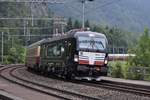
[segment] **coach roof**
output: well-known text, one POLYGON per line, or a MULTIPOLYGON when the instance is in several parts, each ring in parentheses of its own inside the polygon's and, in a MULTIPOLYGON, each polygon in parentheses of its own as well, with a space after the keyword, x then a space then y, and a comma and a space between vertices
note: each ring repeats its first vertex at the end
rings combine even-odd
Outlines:
POLYGON ((56 36, 52 38, 44 39, 46 40, 41 43, 45 43, 59 40, 63 39, 72 38, 70 37, 74 38, 72 37, 83 36, 89 36, 90 34, 94 34, 95 37, 101 37, 106 39, 107 40, 105 35, 101 33, 94 32, 88 31, 79 31, 75 32, 69 32, 66 34, 64 34, 60 36, 56 36))
POLYGON ((66 34, 64 34, 60 36, 56 36, 52 38, 43 39, 28 46, 29 48, 32 47, 40 45, 46 43, 55 41, 63 39, 72 38, 70 37, 74 38, 72 37, 85 36, 89 36, 90 34, 94 34, 95 37, 101 37, 106 39, 107 42, 107 39, 105 35, 101 33, 88 31, 75 31, 77 32, 73 31, 70 31, 66 34))
POLYGON ((106 38, 106 36, 104 34, 96 32, 88 31, 78 31, 80 32, 76 32, 75 35, 76 36, 89 36, 90 34, 94 34, 95 37, 101 37, 106 38))

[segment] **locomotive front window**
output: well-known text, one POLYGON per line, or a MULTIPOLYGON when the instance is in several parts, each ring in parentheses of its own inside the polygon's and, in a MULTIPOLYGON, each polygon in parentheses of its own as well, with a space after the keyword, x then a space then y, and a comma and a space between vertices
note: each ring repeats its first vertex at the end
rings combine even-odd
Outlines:
POLYGON ((78 39, 78 45, 79 49, 84 49, 97 50, 105 50, 106 46, 105 38, 99 37, 91 37, 83 36, 79 36, 78 39))

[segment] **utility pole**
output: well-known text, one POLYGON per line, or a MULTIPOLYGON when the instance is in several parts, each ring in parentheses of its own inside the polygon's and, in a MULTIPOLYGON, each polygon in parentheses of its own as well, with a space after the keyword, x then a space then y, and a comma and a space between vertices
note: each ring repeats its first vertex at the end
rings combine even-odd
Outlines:
POLYGON ((34 26, 34 17, 32 9, 33 9, 34 4, 32 3, 31 2, 30 7, 31 19, 31 21, 32 25, 31 23, 32 27, 34 26))
POLYGON ((26 40, 26 46, 28 46, 28 39, 29 35, 28 24, 29 24, 27 20, 26 25, 26 35, 28 35, 24 38, 26 38, 25 42, 26 40))
POLYGON ((85 26, 85 0, 80 1, 82 2, 82 27, 84 30, 85 26))
POLYGON ((23 22, 24 26, 23 25, 24 28, 24 35, 26 35, 26 27, 25 20, 23 20, 24 24, 23 22))
POLYGON ((82 27, 84 30, 85 26, 85 5, 86 1, 90 1, 91 2, 95 0, 81 0, 82 6, 82 27))
POLYGON ((11 47, 13 47, 14 41, 14 37, 11 36, 11 47))
POLYGON ((4 44, 2 43, 4 43, 3 39, 4 41, 3 37, 4 33, 2 31, 2 39, 1 44, 2 42, 1 47, 1 60, 3 65, 3 54, 4 48, 4 44))

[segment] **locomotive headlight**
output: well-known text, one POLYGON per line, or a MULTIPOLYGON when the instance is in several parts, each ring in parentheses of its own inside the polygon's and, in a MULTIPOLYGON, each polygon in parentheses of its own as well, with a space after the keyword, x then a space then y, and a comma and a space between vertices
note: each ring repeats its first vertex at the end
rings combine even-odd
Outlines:
POLYGON ((74 61, 77 62, 78 62, 78 58, 74 58, 74 61))
POLYGON ((74 61, 77 62, 78 62, 78 55, 74 55, 74 61))
POLYGON ((107 64, 108 62, 108 60, 106 60, 105 59, 104 64, 107 64))

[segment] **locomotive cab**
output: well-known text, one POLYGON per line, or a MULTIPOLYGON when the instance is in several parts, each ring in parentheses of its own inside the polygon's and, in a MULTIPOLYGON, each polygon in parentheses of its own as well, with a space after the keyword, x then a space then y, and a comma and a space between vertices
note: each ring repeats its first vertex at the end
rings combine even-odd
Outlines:
POLYGON ((100 76, 106 76, 107 74, 107 65, 108 61, 107 46, 108 43, 106 38, 104 34, 88 31, 84 31, 82 32, 78 32, 75 34, 76 40, 76 52, 74 56, 74 61, 77 68, 76 70, 77 70, 76 76, 83 77, 89 77, 96 78, 100 76))

